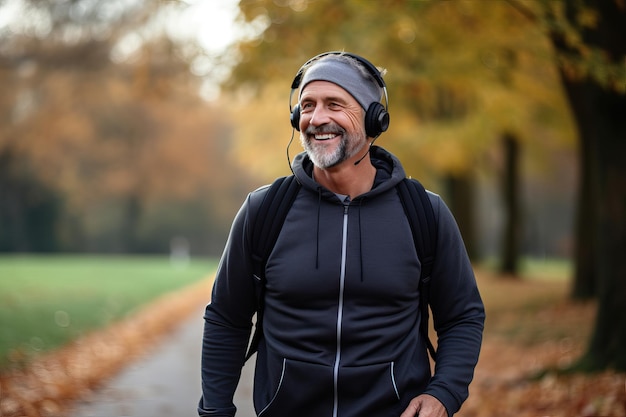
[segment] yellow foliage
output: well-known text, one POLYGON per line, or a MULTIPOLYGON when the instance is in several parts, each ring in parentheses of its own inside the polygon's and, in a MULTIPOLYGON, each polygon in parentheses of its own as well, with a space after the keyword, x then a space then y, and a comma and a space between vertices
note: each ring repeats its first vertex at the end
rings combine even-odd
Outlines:
MULTIPOLYGON (((431 172, 456 173, 476 168, 476 160, 496 146, 503 131, 512 132, 529 147, 538 149, 546 145, 546 137, 553 146, 572 147, 575 142, 574 129, 561 89, 549 41, 541 30, 507 2, 478 2, 474 1, 430 2, 392 1, 370 2, 353 1, 339 2, 324 1, 302 2, 294 9, 292 2, 275 2, 266 0, 240 3, 244 16, 266 15, 270 23, 266 35, 255 46, 245 45, 246 58, 233 73, 234 83, 259 86, 257 99, 265 102, 252 104, 257 111, 247 113, 246 126, 238 126, 238 143, 245 145, 237 154, 243 165, 268 178, 277 174, 285 174, 285 158, 273 148, 285 149, 290 133, 287 108, 288 85, 297 69, 305 60, 322 51, 343 49, 363 55, 375 64, 388 70, 386 77, 389 92, 391 123, 390 128, 377 143, 399 154, 411 170, 426 175, 431 172), (259 129, 276 136, 281 140, 263 139, 264 146, 258 146, 259 129), (266 157, 268 153, 279 154, 278 159, 266 157), (328 32, 329 25, 339 29, 328 32)), ((534 4, 523 4, 534 12, 534 4)))
POLYGON ((254 92, 250 91, 241 93, 237 96, 224 96, 224 105, 229 109, 234 128, 233 141, 230 156, 238 162, 240 168, 250 172, 260 186, 279 176, 290 174, 286 151, 292 134, 294 134, 293 142, 289 149, 291 160, 298 153, 302 151, 299 138, 299 132, 293 132, 289 120, 289 106, 290 80, 283 83, 274 82, 254 92))

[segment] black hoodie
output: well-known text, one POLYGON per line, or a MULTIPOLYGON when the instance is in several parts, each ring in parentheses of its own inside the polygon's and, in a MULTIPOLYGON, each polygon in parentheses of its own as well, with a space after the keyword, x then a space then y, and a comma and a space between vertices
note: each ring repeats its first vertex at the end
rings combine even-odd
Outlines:
MULTIPOLYGON (((310 417, 400 416, 413 397, 425 392, 439 399, 452 416, 467 397, 480 348, 485 314, 470 263, 454 219, 439 196, 429 193, 438 223, 437 247, 429 295, 438 342, 437 363, 432 377, 427 350, 419 332, 420 313, 418 286, 420 267, 408 222, 395 187, 406 176, 398 159, 380 147, 372 147, 371 159, 378 172, 372 190, 347 202, 312 179, 312 164, 305 152, 294 159, 293 170, 302 187, 289 213, 267 264, 264 333, 257 355, 254 390, 254 405, 259 417, 310 417)), ((251 193, 235 218, 217 273, 211 302, 206 308, 202 360, 202 398, 198 408, 200 416, 234 416, 235 410, 232 400, 240 375, 256 305, 250 255, 249 215, 262 199, 267 186, 251 193)))

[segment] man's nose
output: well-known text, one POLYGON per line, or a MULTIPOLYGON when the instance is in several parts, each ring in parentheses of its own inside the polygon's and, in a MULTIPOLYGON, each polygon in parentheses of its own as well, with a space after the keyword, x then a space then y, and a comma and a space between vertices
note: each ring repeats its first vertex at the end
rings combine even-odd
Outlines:
POLYGON ((329 122, 330 118, 328 109, 324 106, 316 106, 316 107, 311 114, 311 117, 308 123, 314 126, 320 126, 325 124, 329 122))

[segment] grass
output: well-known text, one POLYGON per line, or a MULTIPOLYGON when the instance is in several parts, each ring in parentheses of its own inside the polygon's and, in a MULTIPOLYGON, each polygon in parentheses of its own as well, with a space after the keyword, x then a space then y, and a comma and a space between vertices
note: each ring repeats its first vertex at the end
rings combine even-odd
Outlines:
POLYGON ((574 272, 574 266, 572 260, 559 259, 523 258, 520 264, 522 276, 532 279, 563 281, 570 280, 574 272))
POLYGON ((187 265, 171 264, 168 257, 102 256, 0 256, 0 370, 11 364, 18 365, 25 363, 33 356, 59 347, 92 330, 103 327, 126 316, 141 306, 168 292, 181 288, 208 276, 214 271, 216 264, 214 260, 194 259, 187 265))
MULTIPOLYGON (((519 277, 523 279, 547 281, 566 281, 570 280, 574 272, 574 266, 572 261, 568 259, 542 258, 532 257, 524 257, 519 260, 518 266, 519 277)), ((499 260, 493 257, 488 257, 478 264, 479 268, 495 273, 499 272, 499 260)))

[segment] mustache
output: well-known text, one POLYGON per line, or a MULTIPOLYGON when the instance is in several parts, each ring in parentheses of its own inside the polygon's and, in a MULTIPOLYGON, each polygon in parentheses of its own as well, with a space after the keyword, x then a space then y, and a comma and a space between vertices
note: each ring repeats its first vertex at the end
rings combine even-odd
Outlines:
POLYGON ((304 133, 308 135, 322 134, 331 133, 338 133, 343 134, 345 133, 345 129, 335 123, 329 123, 319 126, 313 126, 309 125, 305 130, 304 133))

